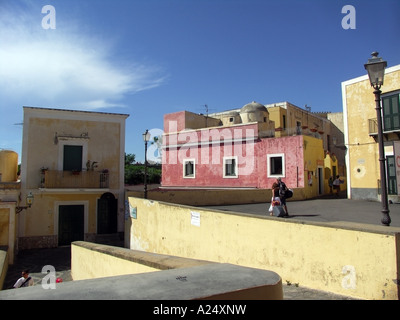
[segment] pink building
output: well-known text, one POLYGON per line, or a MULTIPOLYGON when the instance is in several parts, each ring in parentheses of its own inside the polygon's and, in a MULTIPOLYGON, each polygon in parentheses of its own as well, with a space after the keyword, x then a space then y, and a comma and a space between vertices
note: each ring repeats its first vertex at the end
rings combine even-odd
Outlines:
POLYGON ((242 108, 244 112, 239 115, 231 112, 224 113, 223 117, 217 118, 200 115, 184 111, 164 115, 163 155, 162 166, 162 188, 242 188, 270 189, 277 177, 281 177, 290 188, 303 188, 304 194, 315 195, 323 193, 324 177, 324 153, 322 140, 311 136, 303 135, 296 135, 274 138, 274 121, 269 121, 269 112, 265 106, 254 102, 242 108))

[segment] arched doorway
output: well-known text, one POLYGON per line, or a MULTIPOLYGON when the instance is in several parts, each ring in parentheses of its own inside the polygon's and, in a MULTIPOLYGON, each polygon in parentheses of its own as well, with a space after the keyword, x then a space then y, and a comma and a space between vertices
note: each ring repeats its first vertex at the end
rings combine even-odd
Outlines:
POLYGON ((109 234, 117 232, 117 223, 118 201, 112 193, 104 193, 98 201, 97 218, 97 234, 109 234))

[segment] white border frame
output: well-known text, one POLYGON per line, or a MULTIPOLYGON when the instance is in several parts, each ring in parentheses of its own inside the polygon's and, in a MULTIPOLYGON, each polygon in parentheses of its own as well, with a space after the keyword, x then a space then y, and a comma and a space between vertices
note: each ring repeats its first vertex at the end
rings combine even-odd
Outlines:
POLYGON ((285 159, 285 154, 283 153, 277 153, 275 154, 267 154, 267 177, 270 178, 286 177, 285 174, 285 168, 286 164, 285 159), (271 174, 270 161, 270 159, 273 157, 281 157, 282 159, 282 174, 276 175, 278 174, 271 174))
POLYGON ((73 146, 81 146, 82 148, 82 169, 83 171, 86 167, 87 158, 88 150, 88 141, 86 140, 69 139, 65 140, 59 140, 58 145, 58 171, 63 171, 64 148, 64 146, 68 145, 73 146))
POLYGON ((238 156, 225 156, 227 157, 223 157, 223 178, 237 178, 239 177, 238 166, 238 156), (235 160, 235 175, 226 175, 225 164, 226 166, 226 160, 233 160, 231 159, 235 160))
POLYGON ((196 162, 194 158, 183 159, 183 178, 186 179, 192 179, 196 178, 196 162), (193 162, 193 175, 189 176, 185 175, 186 172, 185 169, 187 162, 193 162))

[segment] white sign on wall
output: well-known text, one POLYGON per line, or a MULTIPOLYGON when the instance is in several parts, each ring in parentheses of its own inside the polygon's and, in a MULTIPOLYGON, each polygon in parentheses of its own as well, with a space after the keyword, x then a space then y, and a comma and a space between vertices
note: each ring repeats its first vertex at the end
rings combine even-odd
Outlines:
POLYGON ((195 226, 200 227, 200 213, 198 212, 191 211, 191 224, 195 226))

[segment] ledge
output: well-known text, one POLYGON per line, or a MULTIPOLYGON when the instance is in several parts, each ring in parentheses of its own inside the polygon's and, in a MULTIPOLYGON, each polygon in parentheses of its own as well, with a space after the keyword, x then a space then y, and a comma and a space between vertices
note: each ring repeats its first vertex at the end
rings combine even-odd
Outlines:
POLYGON ((191 259, 167 255, 151 253, 147 252, 112 246, 82 241, 74 241, 71 246, 76 246, 108 255, 150 267, 161 270, 175 269, 210 264, 214 262, 201 260, 191 259))
MULTIPOLYGON (((12 290, 5 290, 0 292, 0 300, 212 300, 216 299, 233 300, 283 300, 282 280, 278 274, 272 271, 258 269, 229 264, 223 264, 151 253, 79 241, 73 243, 73 246, 95 251, 98 253, 162 269, 162 271, 155 271, 133 274, 129 274, 92 279, 71 281, 56 284, 56 290, 49 290, 44 288, 39 284, 31 287, 12 290)), ((102 261, 101 257, 85 263, 85 267, 89 269, 95 268, 96 264, 102 261)))
POLYGON ((283 300, 283 292, 281 278, 275 272, 244 267, 228 264, 218 264, 214 263, 190 268, 177 269, 139 274, 66 282, 57 284, 56 290, 44 290, 41 285, 14 290, 0 291, 0 299, 5 300, 137 300, 211 300, 215 299, 234 300, 283 300))

